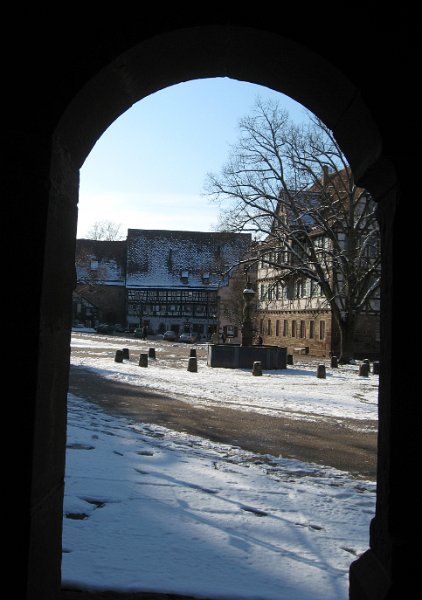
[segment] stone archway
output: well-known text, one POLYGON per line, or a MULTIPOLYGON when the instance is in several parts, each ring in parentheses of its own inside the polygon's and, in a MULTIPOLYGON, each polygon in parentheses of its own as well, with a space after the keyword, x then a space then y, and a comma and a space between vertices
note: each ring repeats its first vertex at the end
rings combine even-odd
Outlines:
MULTIPOLYGON (((61 523, 66 428, 66 401, 69 353, 74 250, 76 233, 79 169, 98 138, 117 117, 145 96, 170 85, 191 79, 224 76, 260 84, 289 95, 319 116, 333 131, 352 167, 358 183, 369 190, 380 203, 384 236, 388 236, 392 207, 395 201, 395 176, 391 165, 381 157, 381 138, 376 126, 356 87, 339 71, 312 51, 280 35, 250 28, 218 26, 207 26, 179 30, 148 39, 129 49, 96 73, 79 91, 64 110, 54 132, 51 156, 49 199, 46 229, 41 314, 41 338, 38 367, 40 374, 35 411, 32 516, 28 599, 39 598, 42 589, 44 599, 53 598, 60 586, 61 523)), ((388 485, 388 473, 381 471, 386 483, 380 482, 377 512, 372 538, 375 551, 383 528, 383 494, 388 485)), ((359 567, 354 567, 352 581, 352 598, 364 598, 365 581, 361 581, 359 567)), ((380 554, 371 550, 365 558, 365 568, 373 573, 377 572, 380 554)), ((381 390, 388 388, 389 347, 384 349, 381 390)), ((389 300, 384 298, 383 311, 384 330, 388 330, 389 300)), ((388 282, 388 243, 383 273, 388 282)), ((381 584, 377 587, 386 585, 383 569, 379 567, 381 584)), ((381 422, 380 453, 383 448, 381 422)))

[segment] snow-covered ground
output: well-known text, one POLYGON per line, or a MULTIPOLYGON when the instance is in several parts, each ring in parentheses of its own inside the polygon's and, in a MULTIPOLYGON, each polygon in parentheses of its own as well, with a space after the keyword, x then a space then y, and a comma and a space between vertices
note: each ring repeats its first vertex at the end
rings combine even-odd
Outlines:
MULTIPOLYGON (((220 445, 160 427, 106 414, 97 406, 69 393, 67 466, 65 489, 62 574, 63 586, 128 591, 154 591, 220 599, 265 600, 346 600, 348 593, 348 570, 351 562, 368 547, 369 523, 374 514, 375 482, 356 480, 350 474, 328 467, 272 456, 254 455, 235 446, 220 445)), ((103 376, 178 394, 193 404, 216 404, 277 415, 286 414, 316 419, 328 416, 359 418, 364 429, 368 421, 376 420, 378 376, 358 377, 356 365, 328 372, 326 380, 317 379, 313 365, 300 365, 254 378, 249 371, 207 368, 205 359, 200 357, 198 373, 187 372, 187 359, 172 356, 170 344, 77 334, 72 337, 72 363, 97 370, 103 376), (115 350, 126 346, 133 355, 155 345, 157 358, 146 368, 139 367, 136 360, 114 363, 115 350)))
POLYGON ((349 365, 336 369, 327 369, 327 379, 317 379, 316 366, 296 359, 296 364, 285 370, 275 371, 264 371, 263 377, 252 377, 250 371, 213 368, 206 367, 206 345, 197 345, 198 363, 198 374, 187 371, 190 346, 152 340, 148 341, 111 337, 74 335, 72 342, 72 364, 94 369, 105 377, 158 391, 180 395, 196 406, 216 405, 274 415, 288 414, 290 418, 315 418, 323 416, 359 419, 365 428, 365 422, 377 419, 378 376, 358 377, 358 365, 349 365), (149 360, 148 369, 138 368, 139 353, 147 352, 149 347, 155 347, 157 360, 149 360), (114 362, 115 351, 123 347, 129 348, 130 360, 122 364, 114 362))

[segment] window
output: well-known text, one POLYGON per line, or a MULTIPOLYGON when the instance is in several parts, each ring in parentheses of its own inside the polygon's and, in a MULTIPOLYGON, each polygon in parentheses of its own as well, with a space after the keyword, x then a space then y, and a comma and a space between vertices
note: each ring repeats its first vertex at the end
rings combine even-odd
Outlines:
POLYGON ((94 259, 91 259, 90 264, 90 269, 93 270, 97 270, 98 268, 98 260, 94 259))
POLYGON ((315 297, 319 297, 322 296, 322 290, 320 284, 314 281, 313 281, 311 285, 311 296, 315 297))
POLYGON ((237 337, 238 333, 238 327, 233 325, 228 325, 223 327, 224 332, 226 333, 227 337, 237 337))
POLYGON ((288 320, 285 319, 283 322, 283 336, 286 337, 288 336, 288 320))
POLYGON ((261 284, 260 289, 260 299, 263 300, 265 299, 266 292, 266 288, 265 284, 261 284))
POLYGON ((268 319, 267 326, 267 335, 272 335, 272 326, 271 321, 272 320, 268 319))
POLYGON ((320 321, 320 340, 326 339, 325 338, 325 321, 320 321))
POLYGON ((312 283, 310 279, 307 279, 305 282, 304 291, 304 295, 305 297, 309 297, 312 295, 311 292, 312 283))
POLYGON ((305 322, 306 321, 302 320, 300 322, 300 336, 301 338, 305 338, 305 322))
POLYGON ((276 323, 276 335, 277 337, 280 336, 280 322, 277 318, 276 323))
POLYGON ((286 288, 286 299, 290 300, 294 299, 295 289, 294 282, 290 281, 287 285, 286 288))
POLYGON ((314 338, 315 330, 315 324, 314 320, 311 320, 309 324, 309 338, 312 339, 314 338))
POLYGON ((178 291, 169 290, 167 293, 168 301, 173 302, 182 300, 181 299, 181 293, 182 292, 178 291))
POLYGON ((292 337, 296 337, 297 335, 297 324, 296 320, 293 320, 292 323, 292 337))

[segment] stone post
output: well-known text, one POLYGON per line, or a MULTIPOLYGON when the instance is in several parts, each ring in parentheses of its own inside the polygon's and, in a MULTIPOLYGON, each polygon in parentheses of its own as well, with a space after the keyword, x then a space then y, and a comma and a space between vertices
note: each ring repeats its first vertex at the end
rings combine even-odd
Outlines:
POLYGON ((149 348, 149 352, 148 354, 149 358, 151 358, 155 359, 156 357, 155 348, 149 348))
POLYGON ((188 366, 187 370, 190 372, 197 372, 197 358, 195 357, 190 357, 188 362, 188 366))
POLYGON ((378 361, 374 361, 373 364, 373 371, 372 369, 373 374, 379 374, 380 372, 380 362, 378 361))
POLYGON ((331 368, 338 368, 338 357, 336 356, 332 356, 331 359, 331 368))
POLYGON ((123 355, 123 359, 129 359, 129 349, 127 348, 123 348, 122 351, 123 355))
POLYGON ((252 375, 255 376, 261 376, 262 374, 262 365, 261 361, 254 361, 253 364, 252 375))
POLYGON ((115 355, 115 362, 122 363, 123 361, 123 351, 121 350, 116 350, 115 355))
POLYGON ((139 366, 142 367, 148 367, 148 354, 144 353, 141 353, 139 359, 139 366))
POLYGON ((359 376, 366 377, 369 375, 369 362, 365 361, 360 365, 359 370, 359 376))
POLYGON ((326 369, 325 364, 319 364, 317 368, 317 378, 321 378, 325 379, 326 377, 326 369))
POLYGON ((293 355, 291 354, 287 354, 287 364, 289 365, 293 365, 294 363, 293 359, 293 355))
POLYGON ((195 348, 191 348, 190 351, 190 357, 197 357, 196 349, 195 348))

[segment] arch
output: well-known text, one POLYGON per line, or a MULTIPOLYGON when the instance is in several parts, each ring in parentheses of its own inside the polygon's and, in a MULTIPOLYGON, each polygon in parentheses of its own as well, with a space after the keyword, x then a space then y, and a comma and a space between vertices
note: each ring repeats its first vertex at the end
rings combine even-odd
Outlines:
POLYGON ((317 54, 289 39, 263 30, 240 27, 204 26, 175 31, 144 41, 124 53, 95 75, 74 98, 62 117, 56 131, 58 142, 70 152, 76 165, 81 166, 94 144, 111 123, 136 102, 148 95, 176 83, 199 78, 226 77, 262 85, 292 97, 319 117, 334 132, 358 180, 381 156, 381 138, 375 123, 358 90, 340 71, 317 54))
POLYGON ((37 393, 35 424, 33 480, 34 484, 33 505, 37 507, 32 526, 28 598, 38 598, 39 590, 43 590, 45 599, 54 598, 60 585, 60 543, 66 424, 66 403, 71 315, 70 301, 73 286, 74 252, 76 234, 79 170, 96 141, 112 122, 135 103, 150 94, 171 85, 192 79, 224 76, 259 84, 291 96, 321 118, 333 132, 347 157, 359 184, 368 189, 376 199, 386 201, 389 207, 394 200, 395 174, 391 164, 382 155, 382 140, 376 124, 357 87, 335 67, 312 50, 276 33, 245 27, 219 26, 204 26, 176 30, 149 38, 126 50, 93 75, 70 100, 54 130, 49 177, 49 201, 46 225, 41 318, 42 326, 38 368, 43 375, 37 393))

